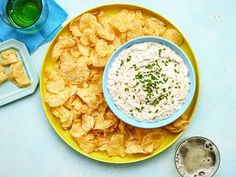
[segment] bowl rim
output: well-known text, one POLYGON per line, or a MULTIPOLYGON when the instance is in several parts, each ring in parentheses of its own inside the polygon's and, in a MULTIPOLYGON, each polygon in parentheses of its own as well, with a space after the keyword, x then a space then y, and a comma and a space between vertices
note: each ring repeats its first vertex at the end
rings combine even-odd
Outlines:
POLYGON ((120 119, 128 124, 129 124, 136 127, 145 128, 156 128, 164 126, 171 123, 181 116, 187 109, 190 105, 194 96, 195 91, 196 87, 196 75, 191 62, 190 60, 181 48, 180 48, 175 44, 170 41, 160 37, 150 36, 145 36, 136 38, 130 40, 122 45, 115 51, 113 53, 110 57, 108 61, 104 70, 102 82, 103 93, 106 101, 109 107, 114 114, 120 119), (120 110, 117 107, 113 102, 109 92, 107 84, 108 76, 108 71, 116 57, 120 54, 123 50, 128 48, 135 44, 143 43, 145 42, 154 42, 162 44, 167 46, 178 54, 183 60, 188 69, 189 76, 190 82, 189 92, 185 101, 181 106, 172 116, 165 119, 160 120, 156 121, 140 121, 130 118, 126 115, 120 110))

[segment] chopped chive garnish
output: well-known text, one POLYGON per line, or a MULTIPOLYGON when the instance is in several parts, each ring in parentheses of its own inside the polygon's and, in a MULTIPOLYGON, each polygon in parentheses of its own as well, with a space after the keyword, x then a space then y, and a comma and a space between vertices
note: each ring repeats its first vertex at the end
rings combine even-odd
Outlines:
POLYGON ((121 62, 120 66, 121 66, 125 63, 124 62, 122 59, 121 62))
POLYGON ((161 56, 162 49, 159 49, 159 56, 161 56))
POLYGON ((128 56, 126 60, 128 63, 130 61, 132 57, 130 56, 128 56))
POLYGON ((129 89, 127 88, 123 89, 126 91, 129 91, 129 89))

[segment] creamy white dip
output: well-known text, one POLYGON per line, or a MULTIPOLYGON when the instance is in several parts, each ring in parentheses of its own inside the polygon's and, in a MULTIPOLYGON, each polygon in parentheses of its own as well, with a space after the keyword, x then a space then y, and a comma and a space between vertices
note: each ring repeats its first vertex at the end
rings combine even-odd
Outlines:
POLYGON ((188 69, 180 56, 167 46, 153 42, 145 42, 143 43, 136 44, 122 51, 115 59, 108 72, 108 89, 115 104, 122 112, 129 115, 130 117, 139 121, 154 121, 167 118, 173 115, 181 106, 185 101, 188 94, 190 81, 188 75, 188 69))

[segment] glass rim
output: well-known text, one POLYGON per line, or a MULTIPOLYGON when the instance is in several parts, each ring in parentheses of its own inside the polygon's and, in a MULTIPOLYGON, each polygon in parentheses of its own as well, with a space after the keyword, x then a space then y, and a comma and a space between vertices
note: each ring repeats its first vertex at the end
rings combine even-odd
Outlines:
POLYGON ((213 177, 216 173, 218 170, 221 163, 221 158, 219 149, 214 142, 207 138, 199 135, 195 135, 197 136, 190 136, 185 138, 179 142, 176 146, 174 157, 174 161, 176 169, 181 176, 183 177, 183 176, 179 170, 176 164, 176 158, 177 152, 180 147, 185 141, 196 138, 204 139, 210 141, 216 149, 217 151, 218 163, 216 167, 213 169, 216 169, 209 174, 210 175, 212 175, 208 177, 213 177))

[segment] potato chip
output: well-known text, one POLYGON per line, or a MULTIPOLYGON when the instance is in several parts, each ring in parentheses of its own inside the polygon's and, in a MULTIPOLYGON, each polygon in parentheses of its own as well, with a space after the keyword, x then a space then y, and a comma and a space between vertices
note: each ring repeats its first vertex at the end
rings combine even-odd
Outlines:
POLYGON ((189 118, 187 114, 185 113, 181 115, 181 119, 184 120, 186 120, 186 122, 189 118))
POLYGON ((48 77, 46 79, 46 87, 49 92, 53 93, 57 93, 65 89, 65 83, 63 79, 60 75, 58 71, 52 70, 48 75, 48 77))
POLYGON ((85 132, 89 132, 92 128, 93 129, 95 122, 93 117, 89 115, 84 114, 82 117, 82 128, 85 132))
POLYGON ((51 111, 53 115, 59 119, 61 120, 59 121, 63 123, 64 122, 65 122, 72 116, 69 110, 67 110, 64 106, 61 106, 57 107, 52 108, 52 109, 51 111))
POLYGON ((83 45, 78 39, 76 40, 77 46, 77 47, 79 51, 81 54, 82 55, 88 57, 89 57, 89 54, 91 50, 91 47, 83 45))
POLYGON ((93 67, 105 67, 105 66, 107 62, 107 58, 105 57, 99 57, 97 53, 93 50, 90 52, 90 60, 93 67))
POLYGON ((125 134, 126 132, 125 127, 125 123, 123 121, 119 121, 118 127, 119 129, 121 134, 125 134))
POLYGON ((55 60, 58 60, 64 51, 67 49, 75 47, 76 44, 74 40, 72 39, 74 38, 68 37, 59 37, 59 38, 55 45, 54 46, 52 54, 52 58, 55 60))
POLYGON ((125 148, 125 152, 128 154, 135 154, 140 153, 144 154, 148 153, 144 151, 142 145, 138 144, 138 141, 134 140, 135 141, 130 141, 126 142, 125 148))
POLYGON ((114 48, 114 50, 120 47, 122 44, 121 40, 116 36, 112 43, 112 44, 114 48))
POLYGON ((65 105, 65 108, 72 110, 73 109, 74 111, 74 108, 72 104, 76 97, 76 95, 71 96, 63 105, 64 107, 65 105))
POLYGON ((79 113, 86 114, 92 114, 92 113, 96 108, 95 109, 91 107, 87 106, 89 105, 84 104, 81 108, 79 112, 79 113))
POLYGON ((89 80, 91 83, 91 84, 96 85, 99 87, 100 85, 101 87, 103 74, 103 69, 99 68, 95 68, 97 69, 90 69, 90 73, 89 80))
POLYGON ((76 95, 78 87, 75 85, 70 85, 69 87, 70 95, 69 96, 71 97, 75 95, 76 95))
POLYGON ((82 45, 86 46, 88 45, 92 47, 95 46, 97 39, 96 35, 94 31, 92 29, 88 28, 89 29, 84 30, 81 35, 80 40, 82 44, 82 45))
POLYGON ((82 149, 86 152, 89 153, 95 151, 96 147, 96 140, 94 135, 90 133, 91 134, 88 134, 83 137, 79 139, 78 143, 81 149, 82 149))
POLYGON ((44 101, 51 107, 56 107, 61 106, 69 99, 70 93, 70 89, 67 87, 68 88, 64 88, 66 89, 57 93, 56 94, 52 93, 49 92, 45 94, 44 101))
POLYGON ((73 36, 78 37, 82 36, 81 35, 81 32, 79 26, 80 18, 78 18, 74 20, 70 23, 69 28, 70 32, 71 31, 73 36))
POLYGON ((1 55, 2 59, 0 64, 4 66, 7 65, 15 63, 18 61, 17 55, 17 51, 16 50, 11 48, 12 49, 8 49, 2 52, 1 51, 1 55))
POLYGON ((127 34, 127 40, 128 40, 138 37, 143 36, 144 34, 142 30, 142 25, 141 21, 139 21, 135 19, 131 21, 127 26, 128 29, 127 34))
POLYGON ((97 41, 95 48, 95 50, 99 57, 102 57, 100 58, 107 56, 107 55, 109 51, 109 47, 108 42, 102 39, 101 39, 97 41))
POLYGON ((178 45, 181 45, 184 41, 183 37, 182 36, 179 32, 174 29, 167 29, 163 35, 163 37, 173 42, 178 45))
POLYGON ((8 76, 7 76, 5 68, 1 65, 0 66, 0 84, 7 80, 8 78, 8 76))
MULTIPOLYGON (((97 94, 97 95, 99 95, 103 93, 102 86, 101 84, 102 80, 100 80, 100 81, 99 83, 99 79, 98 82, 97 82, 94 84, 90 84, 90 86, 89 86, 92 91, 97 94), (100 85, 97 84, 99 84, 100 82, 100 85)), ((102 96, 101 100, 101 104, 103 100, 104 100, 102 96)), ((99 97, 99 101, 100 99, 100 97, 98 96, 99 97)), ((103 78, 99 78, 101 79, 103 78)))
POLYGON ((187 117, 184 113, 182 116, 175 121, 170 124, 165 126, 166 129, 173 133, 177 133, 181 132, 185 130, 189 123, 188 119, 187 121, 187 117))
POLYGON ((140 10, 136 10, 135 15, 135 19, 140 23, 142 27, 145 26, 146 23, 146 19, 145 18, 140 10))
POLYGON ((79 26, 81 32, 82 32, 89 28, 94 29, 95 29, 97 24, 97 20, 95 16, 90 13, 86 13, 84 14, 80 17, 79 26))
POLYGON ((78 88, 77 93, 77 94, 84 103, 86 103, 89 107, 93 107, 95 110, 98 106, 98 105, 102 103, 103 99, 102 95, 99 93, 94 92, 94 89, 91 87, 87 88, 78 88))
POLYGON ((101 10, 97 16, 98 22, 99 22, 104 26, 110 25, 109 24, 109 18, 107 17, 103 11, 102 12, 101 10))
POLYGON ((61 64, 60 63, 60 68, 62 77, 63 77, 65 82, 68 84, 72 84, 76 85, 81 84, 89 79, 89 70, 85 64, 79 63, 74 63, 74 66, 72 63, 74 62, 69 62, 61 64))
POLYGON ((77 58, 81 56, 82 54, 81 53, 76 46, 72 48, 71 48, 68 50, 73 57, 77 58))
POLYGON ((60 59, 58 63, 60 65, 58 65, 61 72, 65 73, 73 69, 75 62, 76 62, 74 57, 73 57, 69 51, 66 51, 62 53, 60 57, 60 59))
POLYGON ((62 128, 66 130, 70 130, 71 127, 73 122, 74 117, 72 113, 71 114, 71 115, 66 121, 62 123, 62 128))
POLYGON ((107 151, 108 156, 116 156, 125 157, 126 155, 124 145, 125 145, 124 142, 124 135, 117 133, 115 135, 114 133, 111 137, 110 143, 108 144, 107 151))
POLYGON ((100 130, 104 131, 106 128, 105 120, 104 119, 103 114, 99 114, 98 112, 94 112, 92 115, 94 118, 95 122, 94 129, 96 130, 100 130))
POLYGON ((102 136, 96 136, 97 142, 97 147, 99 151, 106 151, 108 146, 109 140, 107 136, 106 136, 100 135, 102 136))
POLYGON ((121 32, 126 32, 127 30, 127 24, 128 26, 130 22, 135 19, 135 13, 132 11, 125 9, 124 9, 120 11, 117 15, 112 18, 110 23, 113 27, 117 29, 121 32))
POLYGON ((146 25, 144 27, 144 34, 147 35, 158 36, 163 35, 163 34, 166 30, 166 24, 162 21, 158 19, 153 17, 149 17, 146 21, 146 25))
POLYGON ((82 128, 81 123, 82 125, 81 120, 78 120, 78 119, 74 121, 70 130, 71 135, 75 138, 79 138, 86 134, 86 133, 82 128))
POLYGON ((119 40, 120 38, 121 43, 125 43, 127 40, 127 33, 125 32, 121 33, 118 35, 119 40))
POLYGON ((17 63, 11 64, 10 69, 10 79, 13 83, 19 87, 26 87, 30 85, 31 85, 31 82, 28 78, 23 68, 23 66, 22 61, 18 61, 17 63))
POLYGON ((106 25, 108 26, 103 26, 100 24, 99 23, 96 27, 96 33, 100 38, 110 41, 114 40, 115 36, 115 35, 114 31, 109 27, 111 26, 106 25))
POLYGON ((104 116, 105 120, 105 126, 107 130, 108 128, 109 132, 110 132, 114 130, 117 126, 118 122, 118 118, 110 111, 106 112, 104 116))
POLYGON ((108 106, 105 100, 98 106, 97 111, 99 112, 97 113, 104 115, 106 110, 108 107, 108 106))
POLYGON ((141 141, 142 141, 144 136, 152 131, 149 129, 147 129, 135 127, 135 136, 139 143, 141 143, 141 141))
POLYGON ((84 56, 80 56, 82 57, 77 58, 76 63, 80 63, 88 66, 89 64, 90 66, 92 62, 91 61, 90 57, 84 56))
POLYGON ((145 152, 150 153, 152 153, 155 149, 159 147, 163 141, 164 136, 162 132, 158 131, 160 132, 151 132, 147 134, 143 137, 142 143, 142 147, 143 147, 145 152))
POLYGON ((73 107, 76 111, 80 111, 81 110, 83 105, 84 105, 81 100, 77 95, 73 100, 71 104, 72 107, 73 105, 73 107))

